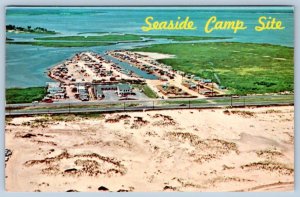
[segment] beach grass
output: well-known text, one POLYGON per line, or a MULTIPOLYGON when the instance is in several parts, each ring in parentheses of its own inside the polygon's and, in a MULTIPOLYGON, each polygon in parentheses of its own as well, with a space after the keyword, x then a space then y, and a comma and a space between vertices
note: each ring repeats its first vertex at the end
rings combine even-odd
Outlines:
POLYGON ((30 103, 34 101, 39 101, 43 99, 46 94, 46 89, 43 87, 31 87, 29 88, 12 88, 6 89, 6 102, 7 104, 26 103, 30 103))
POLYGON ((156 94, 148 85, 144 84, 135 84, 131 85, 135 88, 136 88, 142 91, 143 91, 144 94, 149 98, 157 98, 157 95, 156 94))
POLYGON ((174 69, 179 70, 205 78, 211 79, 217 83, 216 74, 220 81, 220 85, 227 87, 230 94, 237 94, 241 95, 250 94, 273 93, 288 91, 294 92, 294 49, 290 47, 266 44, 261 44, 226 42, 213 42, 209 43, 181 43, 153 45, 149 47, 135 49, 135 51, 146 52, 155 52, 175 55, 176 58, 158 60, 162 63, 172 66, 174 69))

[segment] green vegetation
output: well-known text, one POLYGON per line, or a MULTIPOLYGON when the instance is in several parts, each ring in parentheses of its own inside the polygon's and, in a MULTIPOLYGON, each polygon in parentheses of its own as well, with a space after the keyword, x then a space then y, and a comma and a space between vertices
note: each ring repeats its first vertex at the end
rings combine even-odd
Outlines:
POLYGON ((143 92, 147 97, 152 98, 157 98, 157 95, 156 94, 148 85, 144 84, 133 84, 132 86, 135 88, 137 88, 143 92))
POLYGON ((110 45, 115 43, 101 42, 62 42, 43 42, 37 41, 39 42, 7 42, 7 44, 14 44, 31 45, 36 46, 53 47, 84 47, 101 46, 105 46, 110 45))
POLYGON ((171 39, 175 41, 189 41, 204 40, 223 39, 227 39, 224 37, 209 37, 187 36, 175 36, 153 35, 145 35, 123 34, 125 35, 117 34, 112 34, 110 35, 88 36, 66 36, 54 37, 50 37, 34 38, 38 41, 30 42, 15 42, 11 40, 6 40, 8 44, 18 44, 38 46, 51 47, 82 47, 103 46, 110 45, 118 43, 131 42, 147 42, 147 40, 143 40, 143 37, 150 38, 160 38, 171 39))
POLYGON ((127 35, 115 35, 93 36, 70 36, 58 37, 54 37, 34 38, 39 41, 29 42, 14 42, 8 41, 7 44, 16 44, 31 45, 35 46, 54 47, 86 47, 101 46, 105 46, 115 44, 119 42, 127 42, 131 41, 133 42, 142 41, 142 39, 138 36, 126 34, 127 35))
POLYGON ((196 104, 201 104, 208 103, 208 101, 204 99, 199 99, 201 100, 183 100, 179 101, 181 100, 167 101, 162 101, 162 104, 174 104, 178 105, 177 104, 179 105, 183 104, 181 105, 196 104))
POLYGON ((68 36, 56 37, 52 37, 34 38, 37 40, 57 41, 69 41, 92 42, 100 42, 98 41, 105 42, 109 42, 128 41, 142 41, 142 39, 140 36, 136 35, 129 34, 125 34, 123 35, 112 35, 94 36, 68 36))
POLYGON ((39 27, 32 28, 31 26, 23 27, 21 27, 13 25, 6 25, 6 31, 8 32, 19 33, 23 33, 40 34, 57 34, 57 32, 49 30, 45 28, 39 27))
POLYGON ((34 106, 19 108, 20 109, 24 109, 29 110, 33 109, 38 110, 43 110, 47 109, 49 110, 54 109, 52 110, 61 109, 70 109, 72 112, 72 110, 81 109, 87 109, 94 108, 96 107, 100 109, 103 108, 123 107, 123 103, 118 103, 112 104, 102 103, 96 104, 98 103, 92 103, 84 105, 73 105, 65 104, 61 103, 60 105, 50 106, 34 106))
POLYGON ((32 87, 30 88, 14 88, 6 89, 6 102, 7 104, 24 103, 30 103, 34 101, 38 101, 43 99, 46 94, 46 91, 44 87, 32 87))
POLYGON ((79 32, 81 33, 77 33, 77 35, 90 34, 101 34, 110 33, 108 32, 79 32))
POLYGON ((210 37, 190 36, 180 36, 160 35, 139 35, 129 34, 119 35, 116 34, 112 35, 92 36, 68 36, 56 37, 52 37, 34 38, 37 40, 51 40, 58 41, 56 40, 69 41, 105 41, 103 42, 111 41, 115 42, 122 41, 142 41, 142 37, 148 38, 161 39, 170 39, 176 41, 189 41, 206 40, 227 39, 229 38, 225 37, 210 37))
POLYGON ((119 32, 103 32, 99 31, 101 32, 83 32, 77 33, 78 35, 89 34, 123 34, 119 32))
POLYGON ((191 41, 208 40, 215 40, 224 39, 228 39, 231 37, 207 37, 201 36, 203 37, 199 36, 179 36, 163 35, 142 35, 142 36, 147 38, 162 39, 170 39, 174 41, 191 41))
MULTIPOLYGON (((266 103, 270 102, 283 103, 293 103, 294 101, 294 95, 281 95, 277 96, 272 96, 268 97, 260 96, 250 97, 246 97, 232 98, 232 103, 244 103, 245 101, 245 104, 258 103, 266 103)), ((220 103, 226 104, 231 103, 231 98, 229 97, 224 98, 217 99, 211 100, 215 103, 220 103)))
POLYGON ((293 102, 294 100, 294 95, 280 95, 282 96, 265 97, 261 97, 257 96, 257 97, 246 98, 244 99, 243 97, 237 98, 233 98, 233 102, 244 102, 249 103, 262 102, 260 103, 267 102, 279 102, 277 103, 286 102, 293 102))
POLYGON ((215 78, 215 73, 221 81, 221 85, 227 87, 230 93, 242 95, 246 94, 261 93, 273 93, 287 91, 294 91, 294 48, 288 47, 265 44, 236 43, 222 42, 212 42, 210 43, 188 43, 164 44, 154 45, 150 47, 134 49, 135 51, 154 52, 170 54, 174 54, 177 58, 158 60, 161 62, 172 66, 174 69, 179 70, 216 81, 215 78))
POLYGON ((143 88, 143 91, 146 96, 150 98, 157 98, 157 97, 156 93, 152 91, 152 90, 149 86, 145 85, 143 88))
POLYGON ((125 108, 129 107, 133 107, 142 106, 141 104, 137 103, 127 103, 129 104, 125 104, 125 108))

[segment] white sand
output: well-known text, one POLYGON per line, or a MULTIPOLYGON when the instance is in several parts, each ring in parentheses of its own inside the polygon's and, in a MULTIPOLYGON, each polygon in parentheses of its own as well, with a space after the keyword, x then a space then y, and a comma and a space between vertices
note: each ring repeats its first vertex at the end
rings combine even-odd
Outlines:
POLYGON ((150 52, 134 52, 141 55, 144 55, 156 60, 161 59, 175 58, 176 57, 175 55, 167 54, 158 53, 150 52))
POLYGON ((7 123, 5 136, 6 140, 6 148, 12 150, 12 155, 6 165, 6 191, 65 191, 69 190, 86 191, 98 191, 98 187, 103 186, 112 191, 124 190, 135 191, 268 191, 280 191, 293 190, 294 172, 294 124, 293 107, 273 107, 266 108, 229 109, 229 114, 225 109, 152 111, 145 112, 120 113, 127 116, 121 117, 116 114, 108 114, 101 118, 92 118, 86 119, 77 117, 69 122, 54 121, 35 127, 32 121, 38 118, 26 118, 20 117, 14 118, 7 123), (136 117, 142 117, 144 123, 134 121, 136 117), (26 133, 35 135, 26 138, 26 133))

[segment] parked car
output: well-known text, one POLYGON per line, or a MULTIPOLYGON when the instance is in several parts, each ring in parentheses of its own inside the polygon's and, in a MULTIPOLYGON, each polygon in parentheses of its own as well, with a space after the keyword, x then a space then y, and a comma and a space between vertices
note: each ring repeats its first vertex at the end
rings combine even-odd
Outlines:
POLYGON ((49 103, 53 103, 53 100, 49 98, 45 98, 47 99, 43 99, 42 102, 49 103))

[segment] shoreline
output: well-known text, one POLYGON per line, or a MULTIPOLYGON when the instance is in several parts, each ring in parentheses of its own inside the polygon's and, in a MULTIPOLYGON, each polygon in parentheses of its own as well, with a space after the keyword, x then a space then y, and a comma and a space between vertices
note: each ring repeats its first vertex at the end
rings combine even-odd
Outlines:
MULTIPOLYGON (((174 72, 176 71, 171 70, 172 66, 167 66, 156 61, 162 58, 177 58, 172 55, 168 54, 155 53, 143 52, 133 52, 125 50, 118 50, 116 51, 107 51, 106 54, 113 57, 122 62, 125 62, 142 70, 146 65, 153 68, 158 70, 154 73, 150 73, 157 76, 159 80, 145 80, 146 84, 160 97, 158 98, 191 98, 196 97, 201 98, 205 98, 205 95, 198 94, 195 90, 189 89, 186 85, 181 82, 184 80, 190 80, 186 78, 184 79, 180 71, 174 72), (162 85, 165 84, 165 77, 171 77, 166 81, 175 87, 178 87, 191 96, 183 96, 166 95, 169 93, 164 93, 165 89, 162 89, 162 85), (169 73, 162 79, 160 73, 156 72, 162 70, 169 73), (123 59, 124 56, 128 59, 123 59), (172 75, 174 79, 171 78, 172 75)), ((88 76, 88 78, 81 76, 80 80, 70 81, 71 78, 67 78, 63 79, 60 75, 54 75, 57 69, 62 68, 62 66, 67 68, 66 65, 72 64, 76 64, 75 58, 76 54, 75 55, 47 69, 47 74, 50 79, 61 83, 68 86, 73 85, 81 81, 90 83, 97 78, 88 76)), ((100 57, 100 64, 104 64, 104 67, 110 70, 112 66, 117 66, 113 68, 113 75, 125 77, 126 75, 115 70, 115 68, 122 69, 117 64, 110 60, 106 60, 102 57, 96 54, 97 58, 93 60, 99 61, 96 59, 100 57)), ((212 85, 208 83, 208 84, 203 83, 200 85, 207 89, 205 91, 211 90, 212 85)), ((92 71, 84 65, 83 69, 87 69, 89 75, 94 75, 92 71)), ((82 52, 78 54, 84 55, 85 53, 91 56, 90 52, 82 52)), ((135 76, 137 80, 141 78, 133 73, 132 72, 131 76, 135 76)), ((266 94, 250 94, 253 95, 270 95, 271 93, 264 93, 266 94)), ((273 93, 271 94, 287 94, 290 92, 282 92, 280 93, 273 93)), ((67 75, 74 75, 73 71, 67 75)), ((98 80, 104 80, 101 76, 98 80)), ((199 82, 195 81, 193 83, 197 84, 199 82)), ((216 87, 213 91, 218 91, 216 87)), ((7 88, 10 89, 15 89, 13 88, 7 88)), ((106 81, 109 79, 107 77, 106 81)), ((222 96, 222 93, 219 94, 222 96)))
MULTIPOLYGON (((259 84, 257 85, 258 84, 253 84, 253 86, 259 86, 255 88, 258 88, 260 92, 252 93, 249 94, 263 94, 263 89, 261 92, 260 89, 263 88, 264 88, 264 86, 259 84)), ((285 59, 281 58, 277 59, 276 58, 273 60, 271 61, 282 61, 285 65, 285 62, 289 61, 288 59, 284 58, 285 59)), ((164 61, 169 61, 173 59, 171 58, 167 59, 162 60, 164 61)), ((266 90, 264 91, 267 93, 271 93, 270 91, 266 90)), ((141 52, 139 51, 140 49, 138 48, 134 50, 138 50, 136 51, 141 52)), ((245 69, 245 73, 247 71, 246 67, 245 69)), ((222 77, 226 79, 226 76, 224 76, 222 77)), ((251 43, 255 45, 254 46, 257 44, 253 43, 251 43)), ((251 70, 247 70, 250 72, 251 72, 251 70)), ((245 43, 240 43, 243 44, 247 44, 245 43)), ((266 89, 269 89, 267 86, 266 89)), ((178 56, 175 57, 178 58, 178 56)), ((245 93, 246 92, 242 93, 245 94, 245 93)), ((168 45, 167 43, 166 46, 168 45)), ((262 58, 265 59, 267 58, 262 58)), ((273 92, 275 92, 274 90, 273 92)))
POLYGON ((14 30, 10 30, 5 32, 7 32, 7 33, 22 34, 40 34, 53 35, 60 34, 58 33, 54 32, 56 33, 46 32, 36 32, 22 31, 14 30))

